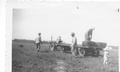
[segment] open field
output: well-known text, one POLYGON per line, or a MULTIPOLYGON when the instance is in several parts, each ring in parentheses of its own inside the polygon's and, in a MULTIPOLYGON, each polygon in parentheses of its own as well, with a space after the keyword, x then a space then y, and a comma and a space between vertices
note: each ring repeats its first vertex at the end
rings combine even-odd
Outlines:
MULTIPOLYGON (((13 41, 12 44, 12 72, 119 72, 118 61, 118 48, 113 48, 110 52, 110 56, 109 61, 110 59, 110 64, 108 65, 103 65, 103 60, 102 56, 96 57, 89 56, 82 58, 78 57, 76 58, 71 55, 71 53, 63 53, 58 51, 54 52, 50 51, 49 48, 48 44, 43 44, 41 48, 41 50, 38 54, 37 52, 35 48, 34 49, 34 44, 31 42, 17 41, 13 41)), ((102 52, 101 53, 102 55, 102 52)))

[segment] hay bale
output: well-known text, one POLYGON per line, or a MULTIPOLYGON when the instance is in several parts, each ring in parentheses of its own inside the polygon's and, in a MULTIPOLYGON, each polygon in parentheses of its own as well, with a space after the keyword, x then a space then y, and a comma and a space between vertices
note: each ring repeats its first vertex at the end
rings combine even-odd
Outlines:
POLYGON ((96 42, 98 48, 105 48, 107 45, 107 43, 101 42, 96 42))
POLYGON ((82 46, 94 47, 98 46, 97 45, 96 42, 92 41, 83 41, 82 44, 82 46))
POLYGON ((101 48, 101 49, 106 47, 107 45, 108 44, 104 42, 100 42, 88 41, 83 41, 82 46, 94 47, 101 48))

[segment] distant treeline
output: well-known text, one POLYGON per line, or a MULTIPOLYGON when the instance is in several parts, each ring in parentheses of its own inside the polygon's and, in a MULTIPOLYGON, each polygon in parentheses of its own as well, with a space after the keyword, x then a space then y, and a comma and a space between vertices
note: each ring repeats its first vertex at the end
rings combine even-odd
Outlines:
MULTIPOLYGON (((11 41, 21 42, 34 43, 34 40, 21 39, 15 39, 11 41)), ((50 43, 50 41, 42 41, 42 43, 50 43)), ((54 40, 53 42, 55 42, 54 40)))

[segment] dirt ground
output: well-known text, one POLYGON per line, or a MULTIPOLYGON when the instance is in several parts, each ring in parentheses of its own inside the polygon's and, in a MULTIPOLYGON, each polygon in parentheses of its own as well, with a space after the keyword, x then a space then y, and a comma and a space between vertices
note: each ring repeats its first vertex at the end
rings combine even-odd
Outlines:
POLYGON ((48 44, 43 44, 41 47, 41 49, 39 53, 38 54, 35 48, 33 43, 31 42, 17 41, 13 41, 12 44, 12 72, 119 72, 118 61, 118 48, 113 48, 110 52, 110 56, 109 61, 110 61, 108 65, 103 65, 103 58, 102 56, 96 57, 89 56, 82 58, 78 57, 76 58, 71 55, 71 53, 63 53, 59 51, 54 51, 56 52, 50 51, 49 46, 48 44))

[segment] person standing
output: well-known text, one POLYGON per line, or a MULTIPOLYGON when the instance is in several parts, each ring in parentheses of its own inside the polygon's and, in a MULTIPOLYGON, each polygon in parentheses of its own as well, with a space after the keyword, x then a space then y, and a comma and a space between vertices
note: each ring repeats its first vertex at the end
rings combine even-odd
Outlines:
POLYGON ((90 28, 92 29, 89 29, 87 33, 85 35, 85 41, 91 41, 92 37, 93 30, 95 30, 95 28, 90 28))
POLYGON ((107 46, 108 47, 104 48, 104 53, 103 60, 103 64, 108 64, 109 52, 110 48, 107 46))
POLYGON ((41 39, 41 33, 38 33, 38 37, 35 39, 35 43, 37 51, 39 52, 41 47, 42 40, 41 39))
POLYGON ((60 35, 57 40, 58 45, 60 43, 62 43, 62 40, 60 35))
POLYGON ((75 33, 71 33, 72 40, 71 47, 71 51, 73 56, 76 56, 77 50, 76 46, 77 44, 77 39, 75 35, 75 33))

